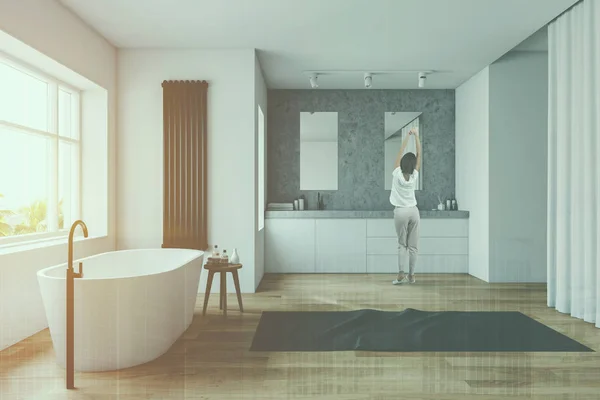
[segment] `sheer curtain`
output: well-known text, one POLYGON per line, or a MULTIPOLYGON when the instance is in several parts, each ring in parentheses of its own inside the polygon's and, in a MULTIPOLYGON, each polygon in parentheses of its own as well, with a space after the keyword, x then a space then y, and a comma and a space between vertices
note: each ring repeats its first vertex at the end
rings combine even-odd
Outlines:
POLYGON ((548 306, 600 327, 600 65, 600 0, 583 0, 551 23, 548 28, 549 42, 549 141, 548 154, 549 177, 548 186, 548 306))

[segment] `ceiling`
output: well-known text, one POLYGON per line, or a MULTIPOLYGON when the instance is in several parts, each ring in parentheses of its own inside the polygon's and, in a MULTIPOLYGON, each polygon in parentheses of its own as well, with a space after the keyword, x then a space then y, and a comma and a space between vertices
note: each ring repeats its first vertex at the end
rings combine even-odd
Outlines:
MULTIPOLYGON (((578 0, 104 0, 59 0, 115 45, 122 48, 194 48, 227 49, 256 48, 269 88, 311 88, 303 70, 349 70, 358 72, 319 76, 319 86, 323 89, 363 89, 363 71, 431 70, 440 71, 428 76, 426 88, 454 88, 515 47, 578 0)), ((417 72, 402 74, 373 75, 373 89, 417 88, 417 72)))
POLYGON ((548 31, 546 26, 545 26, 539 30, 517 46, 512 51, 527 51, 548 52, 548 31))

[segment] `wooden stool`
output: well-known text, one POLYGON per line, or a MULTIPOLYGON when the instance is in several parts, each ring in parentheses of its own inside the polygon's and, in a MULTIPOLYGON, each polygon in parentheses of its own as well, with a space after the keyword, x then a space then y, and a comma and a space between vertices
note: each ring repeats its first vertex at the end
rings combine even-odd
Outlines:
POLYGON ((227 296, 226 273, 231 271, 234 280, 236 291, 240 311, 243 312, 243 308, 238 274, 238 270, 242 268, 242 264, 212 263, 207 263, 204 267, 209 273, 205 295, 203 310, 203 315, 207 314, 206 313, 211 288, 213 279, 215 273, 220 273, 220 307, 223 311, 224 315, 227 315, 227 296))

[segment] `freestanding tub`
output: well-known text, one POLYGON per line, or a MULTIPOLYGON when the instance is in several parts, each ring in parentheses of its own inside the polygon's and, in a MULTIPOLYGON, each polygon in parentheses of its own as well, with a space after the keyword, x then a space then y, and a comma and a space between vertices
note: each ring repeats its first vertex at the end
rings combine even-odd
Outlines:
MULTIPOLYGON (((104 371, 121 369, 145 363, 154 359, 165 353, 190 325, 193 318, 204 255, 202 251, 182 249, 147 249, 109 252, 73 261, 76 273, 79 261, 83 263, 83 277, 74 281, 74 367, 76 371, 104 371)), ((58 364, 64 368, 66 364, 66 263, 40 270, 37 275, 50 332, 58 364)))

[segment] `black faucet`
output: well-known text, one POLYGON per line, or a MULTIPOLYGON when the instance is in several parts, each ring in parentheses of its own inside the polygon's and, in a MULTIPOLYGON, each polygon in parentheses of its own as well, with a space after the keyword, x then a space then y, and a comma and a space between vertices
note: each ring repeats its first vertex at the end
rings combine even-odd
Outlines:
POLYGON ((319 210, 323 210, 324 208, 323 198, 320 193, 319 191, 317 194, 317 209, 319 210))

